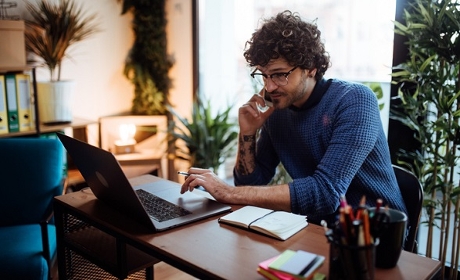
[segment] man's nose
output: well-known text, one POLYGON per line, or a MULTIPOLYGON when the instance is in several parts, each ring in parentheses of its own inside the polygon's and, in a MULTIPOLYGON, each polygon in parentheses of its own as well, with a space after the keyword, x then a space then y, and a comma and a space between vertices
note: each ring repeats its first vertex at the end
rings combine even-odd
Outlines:
POLYGON ((271 92, 277 89, 279 86, 275 84, 272 80, 272 79, 269 78, 265 80, 265 90, 269 92, 271 92))

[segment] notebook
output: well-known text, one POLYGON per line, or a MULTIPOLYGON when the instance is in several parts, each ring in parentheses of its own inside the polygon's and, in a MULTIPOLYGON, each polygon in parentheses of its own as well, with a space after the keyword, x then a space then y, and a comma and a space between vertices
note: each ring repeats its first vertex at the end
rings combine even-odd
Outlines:
POLYGON ((60 133, 56 133, 58 137, 94 194, 97 198, 120 212, 124 213, 152 230, 161 231, 196 221, 231 210, 231 207, 208 198, 191 192, 180 194, 180 184, 163 179, 133 188, 115 157, 112 153, 60 133))

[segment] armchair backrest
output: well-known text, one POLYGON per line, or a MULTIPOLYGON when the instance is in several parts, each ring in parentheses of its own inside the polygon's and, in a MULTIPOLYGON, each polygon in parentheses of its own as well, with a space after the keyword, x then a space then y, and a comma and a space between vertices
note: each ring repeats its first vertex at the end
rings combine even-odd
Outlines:
POLYGON ((53 197, 62 194, 63 184, 63 169, 64 149, 61 143, 56 139, 34 138, 9 138, 0 140, 0 226, 37 223, 40 222, 51 205, 53 197))

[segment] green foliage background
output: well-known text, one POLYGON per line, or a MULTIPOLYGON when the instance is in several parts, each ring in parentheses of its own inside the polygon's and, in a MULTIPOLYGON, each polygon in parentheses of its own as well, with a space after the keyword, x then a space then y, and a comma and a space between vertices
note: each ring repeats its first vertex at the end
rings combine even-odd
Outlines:
POLYGON ((170 120, 168 129, 169 144, 175 146, 175 153, 174 157, 178 159, 189 161, 191 166, 203 168, 212 168, 216 173, 219 167, 229 156, 233 156, 237 143, 238 131, 237 121, 230 117, 231 105, 213 115, 210 101, 197 98, 194 102, 191 120, 181 117, 171 106, 169 109, 171 113, 178 121, 170 120), (185 142, 185 148, 180 144, 177 140, 185 142))
POLYGON ((132 26, 135 36, 135 41, 126 59, 124 74, 135 85, 135 94, 131 110, 134 115, 162 115, 167 113, 166 106, 169 104, 168 97, 169 90, 171 83, 168 73, 173 64, 172 58, 167 55, 167 49, 165 7, 165 0, 123 0, 122 14, 129 12, 133 13, 133 19, 132 26))

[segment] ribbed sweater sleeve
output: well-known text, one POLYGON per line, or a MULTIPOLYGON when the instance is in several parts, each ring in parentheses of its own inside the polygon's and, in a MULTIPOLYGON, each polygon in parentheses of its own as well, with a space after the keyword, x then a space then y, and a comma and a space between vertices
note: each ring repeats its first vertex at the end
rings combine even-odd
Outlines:
POLYGON ((345 194, 348 202, 356 208, 361 198, 365 194, 369 206, 373 206, 377 198, 382 198, 387 206, 406 212, 405 206, 400 193, 392 167, 387 141, 383 129, 377 100, 373 92, 362 84, 333 80, 329 88, 324 94, 320 102, 313 107, 306 110, 296 110, 290 109, 276 110, 269 118, 261 129, 256 152, 256 170, 248 176, 242 176, 234 171, 236 185, 260 185, 267 184, 275 174, 277 163, 282 162, 286 170, 293 179, 289 184, 292 212, 307 215, 311 221, 330 220, 339 207, 340 196, 345 194))

